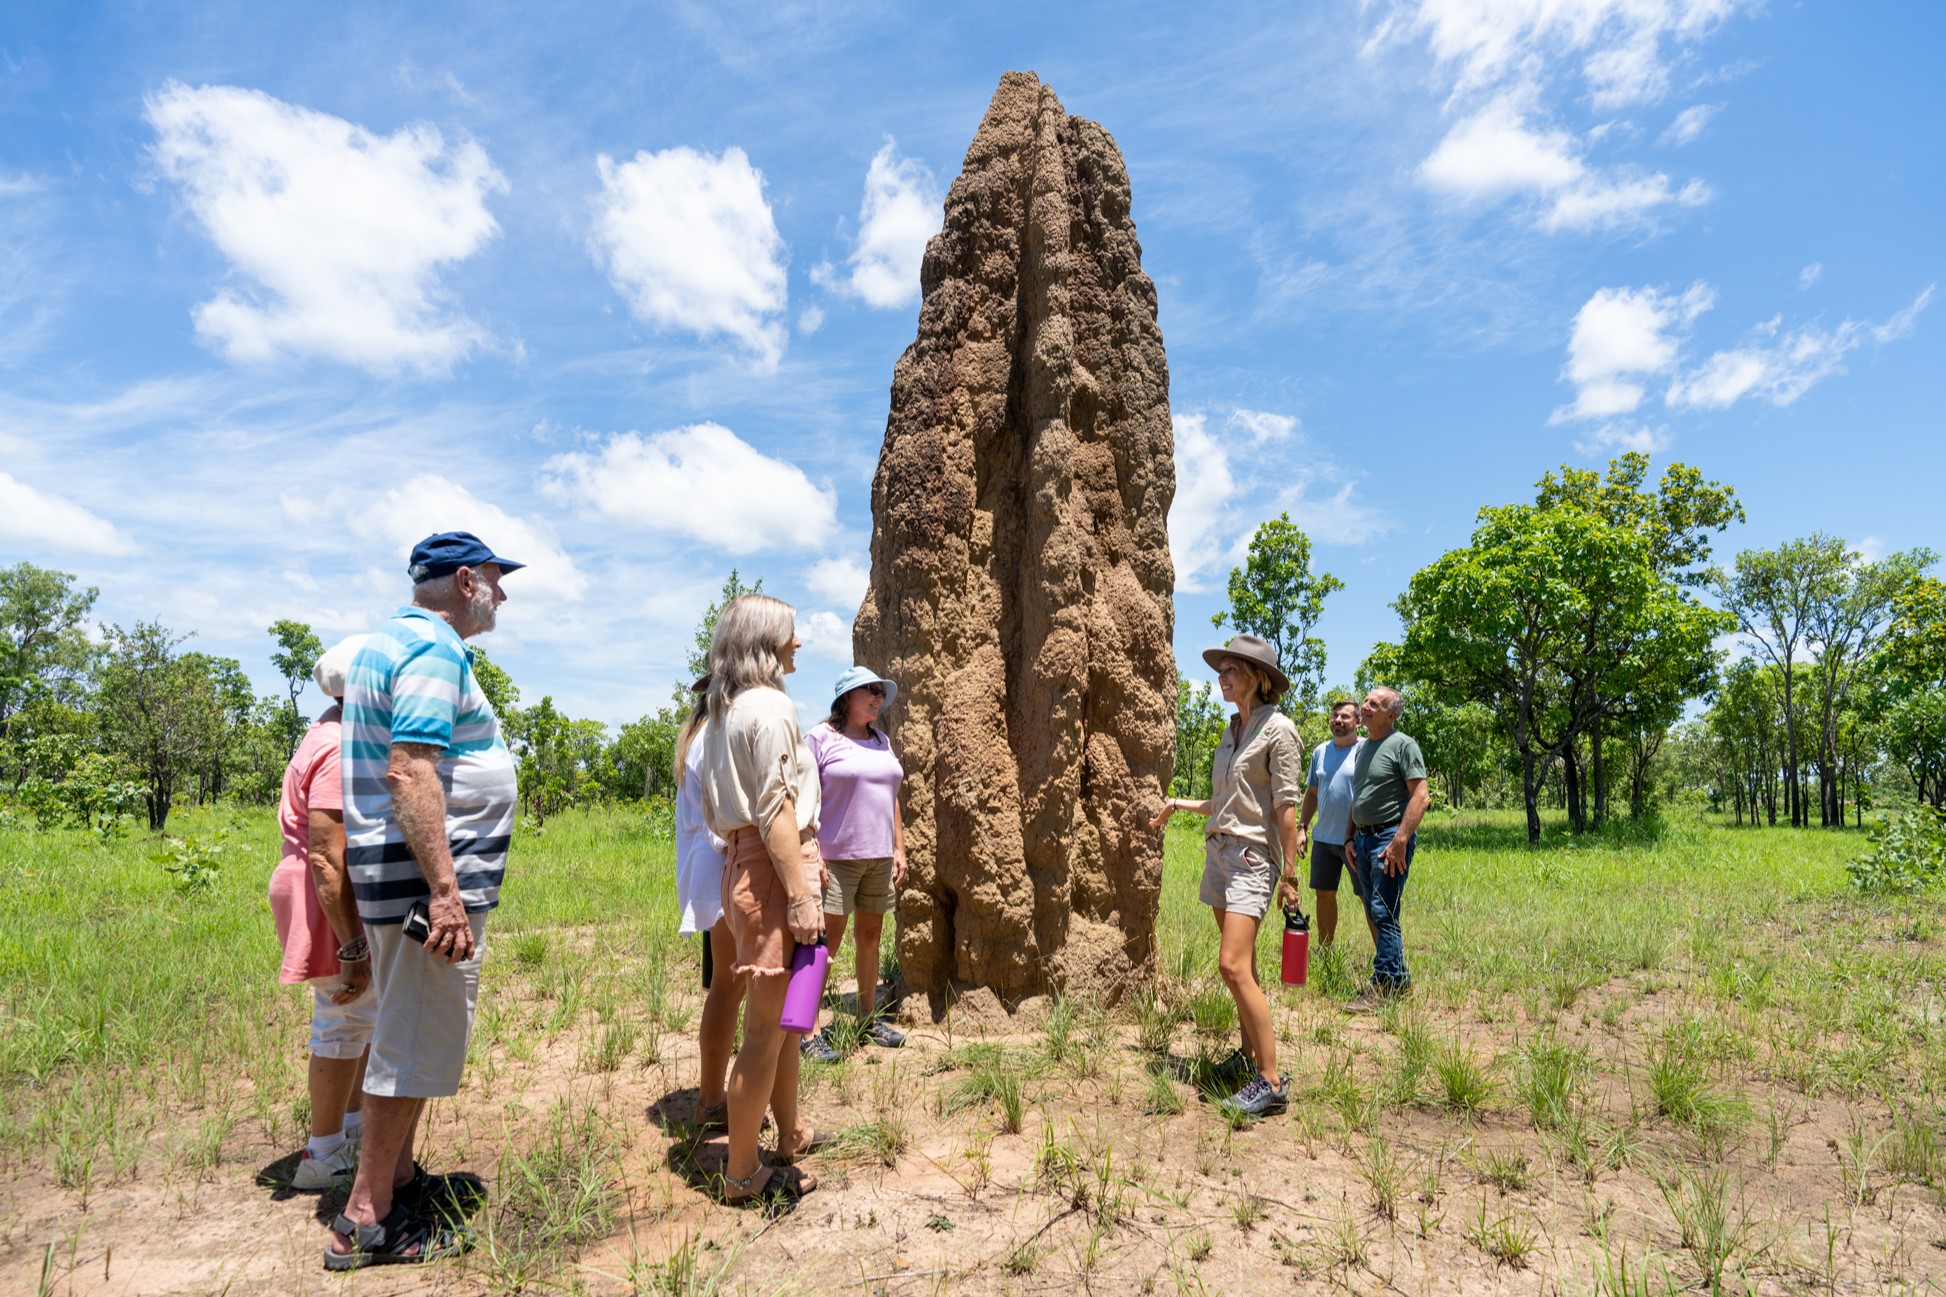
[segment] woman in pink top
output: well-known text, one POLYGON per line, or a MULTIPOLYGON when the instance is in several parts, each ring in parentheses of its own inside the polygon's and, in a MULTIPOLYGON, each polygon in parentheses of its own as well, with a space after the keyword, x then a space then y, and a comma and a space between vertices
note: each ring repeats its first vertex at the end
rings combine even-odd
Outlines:
POLYGON ((269 882, 269 898, 283 952, 281 982, 311 985, 313 996, 309 1078, 311 1136, 292 1174, 293 1187, 321 1191, 355 1170, 361 1131, 360 1096, 366 1053, 376 1015, 376 994, 371 988, 371 964, 346 871, 340 764, 341 731, 340 708, 348 669, 364 638, 360 635, 334 646, 320 657, 312 673, 322 691, 334 701, 300 742, 285 773, 279 812, 285 851, 269 882))
MULTIPOLYGON (((859 1039, 893 1049, 904 1044, 904 1036, 877 1016, 877 990, 883 917, 893 911, 907 872, 898 799, 904 772, 886 736, 875 725, 883 709, 897 698, 897 685, 865 668, 855 665, 837 680, 829 717, 806 736, 819 771, 822 814, 817 838, 830 875, 824 893, 826 944, 835 953, 843 940, 849 915, 857 914, 854 948, 859 1039)), ((805 1037, 801 1047, 807 1059, 835 1063, 840 1057, 827 1032, 805 1037)))

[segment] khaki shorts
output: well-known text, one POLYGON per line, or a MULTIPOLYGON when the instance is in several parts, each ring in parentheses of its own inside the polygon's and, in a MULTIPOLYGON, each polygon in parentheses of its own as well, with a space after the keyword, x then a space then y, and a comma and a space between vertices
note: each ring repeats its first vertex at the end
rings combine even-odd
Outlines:
POLYGON ((1269 910, 1279 871, 1265 847, 1225 834, 1206 837, 1206 864, 1201 883, 1200 896, 1202 903, 1228 912, 1244 914, 1261 919, 1269 910))
POLYGON ((823 909, 825 914, 847 916, 856 911, 881 915, 893 912, 896 907, 896 895, 893 885, 893 860, 886 858, 825 861, 830 877, 823 896, 823 909))
POLYGON ((377 1011, 364 1087, 366 1093, 378 1096, 426 1098, 456 1095, 467 1052, 485 946, 486 913, 470 914, 475 951, 471 959, 452 965, 404 936, 398 924, 367 924, 366 931, 373 962, 373 984, 377 994, 377 1011))

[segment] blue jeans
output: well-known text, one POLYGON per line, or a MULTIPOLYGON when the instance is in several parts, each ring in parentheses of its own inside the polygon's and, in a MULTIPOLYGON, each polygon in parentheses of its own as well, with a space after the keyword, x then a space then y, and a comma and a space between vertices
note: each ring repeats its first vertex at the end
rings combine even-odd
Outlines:
POLYGON ((1366 915, 1376 932, 1372 982, 1382 988, 1397 990, 1410 986, 1411 980, 1404 959, 1399 916, 1403 893, 1416 843, 1416 835, 1406 843, 1406 870, 1387 876, 1381 854, 1397 834, 1395 825, 1374 832, 1358 831, 1356 835, 1356 867, 1363 884, 1362 897, 1366 915))

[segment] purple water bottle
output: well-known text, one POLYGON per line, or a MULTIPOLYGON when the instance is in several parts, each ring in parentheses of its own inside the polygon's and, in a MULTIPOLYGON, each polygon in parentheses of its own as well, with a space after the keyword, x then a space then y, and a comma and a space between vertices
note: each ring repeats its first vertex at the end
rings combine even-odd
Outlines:
POLYGON ((829 953, 824 939, 821 935, 813 944, 797 944, 792 959, 788 985, 779 1024, 787 1033, 806 1034, 814 1029, 823 993, 828 965, 829 953))

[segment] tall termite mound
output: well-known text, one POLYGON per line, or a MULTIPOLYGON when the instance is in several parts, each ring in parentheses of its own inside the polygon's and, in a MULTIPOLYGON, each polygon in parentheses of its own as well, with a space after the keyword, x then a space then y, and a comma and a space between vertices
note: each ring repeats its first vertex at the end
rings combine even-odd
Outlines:
POLYGON ((898 681, 902 693, 885 718, 907 769, 904 804, 909 877, 899 899, 899 958, 905 978, 940 1010, 953 992, 988 987, 1008 1006, 1051 989, 1116 997, 1153 974, 1162 835, 1147 826, 1173 774, 1176 688, 1167 516, 1175 488, 1167 371, 1154 284, 1142 270, 1126 169, 1117 144, 1099 124, 1071 116, 1033 73, 1005 73, 946 199, 944 225, 925 251, 918 336, 895 366, 885 439, 874 478, 871 582, 853 631, 858 659, 898 681))

